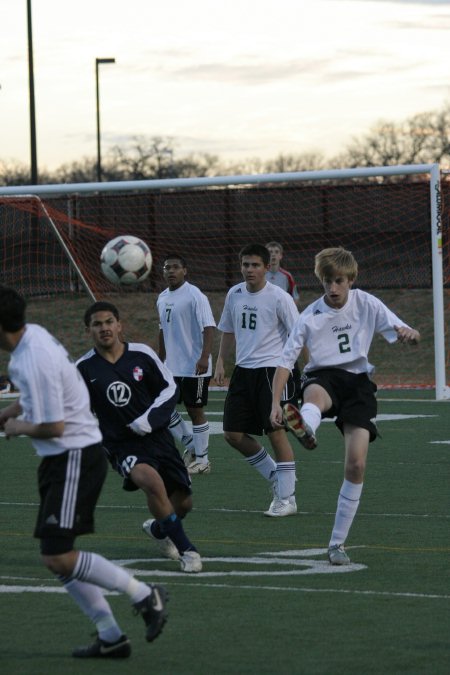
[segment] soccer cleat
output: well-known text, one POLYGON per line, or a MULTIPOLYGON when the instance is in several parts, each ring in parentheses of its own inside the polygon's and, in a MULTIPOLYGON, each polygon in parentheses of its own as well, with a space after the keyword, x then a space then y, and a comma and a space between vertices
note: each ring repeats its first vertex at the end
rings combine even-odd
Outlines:
POLYGON ((151 526, 155 521, 155 519, 148 519, 142 524, 142 528, 145 533, 152 539, 164 557, 174 560, 179 560, 180 556, 179 552, 175 545, 169 537, 166 537, 162 539, 155 537, 151 530, 151 526))
POLYGON ((338 566, 350 564, 350 559, 346 553, 343 545, 333 545, 328 548, 328 557, 330 564, 338 566))
POLYGON ((306 449, 311 450, 317 447, 317 441, 310 427, 305 423, 299 410, 292 403, 286 403, 283 408, 283 420, 287 430, 291 431, 296 437, 297 439, 306 449))
POLYGON ((205 474, 209 474, 211 471, 211 466, 209 461, 205 463, 201 462, 195 461, 187 467, 189 475, 205 474))
POLYGON ((182 458, 184 463, 186 467, 187 468, 196 461, 196 457, 194 453, 193 455, 190 450, 186 449, 183 454, 182 458))
POLYGON ((297 512, 297 508, 296 501, 294 496, 290 496, 290 497, 286 499, 282 499, 275 497, 271 503, 268 510, 263 514, 270 517, 282 517, 291 515, 295 515, 297 512))
POLYGON ((197 573, 202 571, 202 563, 200 555, 197 551, 185 551, 180 557, 180 562, 181 570, 186 573, 197 573))
POLYGON ((167 619, 167 615, 166 604, 168 600, 168 593, 164 586, 157 584, 149 584, 152 593, 141 601, 133 605, 135 614, 141 614, 146 625, 146 640, 150 642, 157 638, 161 632, 167 619))
POLYGON ((130 656, 131 652, 131 645, 129 640, 126 635, 122 635, 116 642, 110 643, 103 640, 97 637, 94 643, 88 646, 83 647, 79 647, 73 650, 72 656, 78 658, 126 658, 130 656))

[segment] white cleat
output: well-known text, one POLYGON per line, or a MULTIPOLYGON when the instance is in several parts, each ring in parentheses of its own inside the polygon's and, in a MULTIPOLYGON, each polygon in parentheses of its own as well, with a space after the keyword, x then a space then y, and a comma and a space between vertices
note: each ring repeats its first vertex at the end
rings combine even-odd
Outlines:
POLYGON ((330 564, 338 566, 347 565, 351 563, 351 561, 345 550, 343 545, 333 545, 328 548, 328 557, 330 564))
POLYGON ((187 470, 190 475, 205 474, 209 474, 211 471, 211 466, 209 461, 205 463, 196 461, 195 461, 189 465, 188 464, 187 470))
POLYGON ((164 539, 159 539, 152 534, 151 527, 152 523, 155 522, 155 519, 148 519, 142 524, 142 528, 145 533, 152 539, 158 548, 160 552, 164 557, 174 560, 179 560, 180 556, 179 552, 175 545, 169 537, 165 537, 164 539))
POLYGON ((184 463, 187 469, 191 464, 195 464, 196 458, 195 454, 192 454, 191 451, 186 449, 183 454, 182 458, 184 463))
POLYGON ((297 512, 297 507, 295 498, 296 497, 292 496, 286 499, 282 499, 275 497, 270 505, 269 509, 263 514, 270 517, 283 517, 291 515, 295 515, 297 512))
POLYGON ((180 562, 181 570, 186 573, 198 573, 202 571, 202 563, 200 555, 197 551, 185 551, 179 558, 180 562))

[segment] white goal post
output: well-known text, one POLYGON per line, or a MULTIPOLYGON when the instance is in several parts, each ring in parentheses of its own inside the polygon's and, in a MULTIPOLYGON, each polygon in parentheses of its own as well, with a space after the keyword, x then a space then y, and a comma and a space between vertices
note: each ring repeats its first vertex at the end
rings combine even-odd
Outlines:
POLYGON ((450 389, 447 385, 446 374, 446 357, 444 307, 444 281, 441 202, 440 169, 438 164, 420 164, 379 167, 296 172, 268 174, 150 180, 71 184, 0 187, 0 197, 30 195, 41 198, 71 195, 156 191, 246 186, 263 186, 281 184, 297 184, 304 183, 313 184, 317 182, 366 179, 381 179, 420 175, 429 177, 429 200, 432 276, 434 337, 435 394, 437 400, 450 400, 450 389))

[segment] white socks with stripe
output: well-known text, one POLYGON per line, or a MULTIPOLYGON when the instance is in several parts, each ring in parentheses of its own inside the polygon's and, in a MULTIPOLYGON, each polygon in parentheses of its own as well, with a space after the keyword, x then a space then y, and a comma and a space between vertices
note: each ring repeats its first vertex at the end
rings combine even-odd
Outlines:
POLYGON ((183 446, 193 454, 194 454, 195 450, 193 436, 185 422, 178 411, 174 410, 171 417, 169 425, 169 430, 174 438, 183 444, 183 446))
POLYGON ((266 480, 273 481, 275 477, 277 466, 273 458, 269 455, 264 447, 262 447, 256 454, 249 457, 245 457, 245 460, 261 474, 266 480))
POLYGON ((193 434, 193 442, 195 449, 196 461, 201 463, 208 464, 209 429, 209 424, 207 421, 206 423, 192 426, 193 434))

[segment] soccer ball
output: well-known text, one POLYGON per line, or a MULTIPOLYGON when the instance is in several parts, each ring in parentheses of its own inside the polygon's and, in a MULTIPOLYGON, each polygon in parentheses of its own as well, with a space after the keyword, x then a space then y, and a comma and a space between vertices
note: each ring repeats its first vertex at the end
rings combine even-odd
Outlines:
POLYGON ((101 262, 101 269, 105 277, 114 284, 129 285, 137 284, 147 278, 152 268, 152 255, 150 249, 144 241, 133 235, 124 235, 115 238, 109 241, 102 250, 100 258, 101 262))

